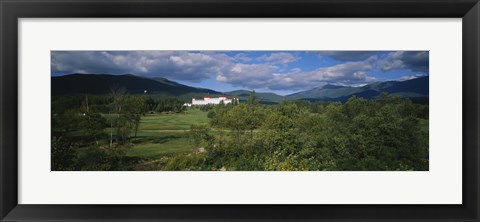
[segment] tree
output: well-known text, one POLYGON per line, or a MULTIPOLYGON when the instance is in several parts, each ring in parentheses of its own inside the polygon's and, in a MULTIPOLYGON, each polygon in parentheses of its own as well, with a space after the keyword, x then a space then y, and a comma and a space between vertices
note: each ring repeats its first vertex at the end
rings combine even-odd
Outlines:
POLYGON ((149 96, 145 99, 145 103, 147 111, 151 112, 154 111, 156 104, 155 100, 150 96, 149 96))
POLYGON ((89 113, 84 113, 81 117, 80 126, 84 133, 84 136, 89 139, 94 139, 98 144, 98 140, 101 139, 104 134, 104 129, 106 128, 107 124, 107 120, 98 113, 94 112, 87 112, 89 113))
POLYGON ((155 108, 156 111, 159 112, 173 112, 177 113, 182 112, 185 108, 184 103, 185 102, 177 98, 167 98, 159 100, 155 108))
POLYGON ((130 96, 126 98, 125 105, 124 115, 126 115, 129 120, 133 122, 135 136, 136 138, 138 130, 140 123, 141 115, 145 115, 147 111, 146 105, 144 98, 140 96, 130 96))
POLYGON ((214 138, 210 133, 209 127, 207 125, 199 124, 194 124, 190 126, 190 130, 189 132, 190 136, 193 140, 195 148, 196 151, 200 146, 202 142, 212 142, 212 141, 214 138))
POLYGON ((233 97, 232 100, 232 101, 231 105, 234 106, 239 104, 239 99, 237 97, 233 97))
POLYGON ((241 139, 241 135, 247 128, 248 130, 248 120, 247 116, 249 116, 250 115, 246 104, 240 104, 227 111, 224 121, 227 128, 229 128, 235 131, 236 133, 236 139, 238 144, 240 143, 241 139))
POLYGON ((75 169, 74 168, 74 159, 77 153, 76 152, 76 147, 73 143, 68 141, 61 137, 52 137, 51 150, 51 166, 53 171, 62 171, 66 170, 66 171, 75 169))
POLYGON ((122 114, 117 118, 115 122, 117 139, 117 144, 126 144, 128 139, 131 132, 134 128, 134 121, 131 114, 122 114))
POLYGON ((140 124, 141 116, 145 114, 148 110, 143 96, 124 96, 117 105, 121 108, 117 114, 116 118, 110 124, 116 128, 117 144, 126 144, 132 131, 133 131, 136 138, 138 130, 140 124))
POLYGON ((265 113, 262 107, 250 104, 248 105, 247 106, 247 113, 241 118, 244 118, 247 129, 250 131, 250 138, 252 141, 253 137, 253 131, 259 127, 261 125, 262 121, 265 117, 265 113))
POLYGON ((102 171, 125 170, 131 170, 130 166, 123 164, 123 160, 125 155, 124 150, 119 148, 113 149, 103 148, 97 145, 93 145, 85 148, 78 157, 76 163, 76 167, 83 171, 102 171))
POLYGON ((76 130, 80 130, 79 123, 81 121, 81 117, 82 117, 78 111, 79 110, 69 109, 67 110, 66 110, 62 113, 52 113, 52 136, 63 137, 65 138, 69 136, 70 133, 76 130))
POLYGON ((126 88, 115 85, 116 86, 110 86, 109 89, 110 91, 109 96, 112 98, 114 107, 114 113, 118 113, 122 112, 123 99, 127 93, 127 92, 126 88))
POLYGON ((230 106, 215 106, 213 110, 211 110, 211 113, 207 114, 210 118, 211 116, 211 120, 210 122, 212 126, 217 127, 222 127, 228 128, 227 125, 228 116, 227 115, 228 111, 232 109, 234 107, 230 106))
POLYGON ((257 96, 256 92, 253 90, 250 94, 249 99, 248 97, 247 103, 251 105, 255 105, 259 104, 260 100, 257 96))

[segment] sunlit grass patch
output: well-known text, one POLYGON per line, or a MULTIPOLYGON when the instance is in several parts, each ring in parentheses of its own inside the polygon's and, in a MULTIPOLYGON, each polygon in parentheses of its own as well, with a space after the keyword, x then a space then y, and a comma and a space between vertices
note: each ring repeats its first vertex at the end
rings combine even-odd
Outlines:
POLYGON ((189 152, 193 151, 193 147, 192 143, 188 137, 185 133, 171 133, 166 133, 158 134, 155 136, 147 136, 147 134, 143 134, 139 136, 133 141, 134 145, 126 152, 127 156, 135 157, 150 158, 148 159, 157 158, 165 154, 180 153, 189 152))
POLYGON ((199 110, 192 109, 186 112, 179 113, 163 114, 159 114, 149 115, 142 117, 140 126, 139 130, 188 130, 192 124, 208 124, 209 120, 206 112, 199 110))

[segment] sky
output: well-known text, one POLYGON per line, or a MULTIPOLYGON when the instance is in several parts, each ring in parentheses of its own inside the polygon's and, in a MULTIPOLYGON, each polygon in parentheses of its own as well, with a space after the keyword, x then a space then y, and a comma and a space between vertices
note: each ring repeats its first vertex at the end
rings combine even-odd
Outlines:
POLYGON ((186 85, 211 89, 221 92, 226 92, 239 89, 254 90, 258 92, 273 92, 281 95, 285 95, 322 86, 329 84, 351 86, 362 86, 373 82, 394 80, 402 81, 429 75, 429 51, 424 51, 51 51, 51 76, 60 76, 74 73, 91 74, 131 74, 144 77, 163 77, 186 85))

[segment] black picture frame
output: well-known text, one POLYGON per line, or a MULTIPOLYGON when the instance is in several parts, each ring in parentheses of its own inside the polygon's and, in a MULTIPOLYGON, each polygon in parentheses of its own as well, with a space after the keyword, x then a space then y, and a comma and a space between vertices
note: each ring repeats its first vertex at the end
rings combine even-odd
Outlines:
POLYGON ((171 221, 374 221, 479 221, 479 193, 479 122, 478 113, 479 109, 480 15, 480 5, 477 0, 279 0, 138 0, 99 1, 91 0, 0 0, 1 55, 0 60, 0 178, 0 221, 171 221), (77 17, 97 18, 170 17, 201 17, 224 18, 229 17, 288 18, 301 17, 305 18, 316 17, 423 18, 438 18, 451 17, 462 18, 463 70, 462 78, 463 88, 463 205, 457 205, 28 205, 18 204, 18 161, 17 157, 18 121, 18 18, 75 18, 77 17))

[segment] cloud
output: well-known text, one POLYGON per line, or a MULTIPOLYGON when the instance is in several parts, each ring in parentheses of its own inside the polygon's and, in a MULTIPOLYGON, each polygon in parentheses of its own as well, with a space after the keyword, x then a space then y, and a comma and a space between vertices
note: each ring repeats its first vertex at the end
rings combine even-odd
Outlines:
POLYGON ((410 80, 418 78, 417 76, 403 76, 399 78, 399 81, 403 81, 410 80))
POLYGON ((378 52, 372 51, 321 51, 323 52, 318 52, 319 56, 322 57, 330 57, 336 60, 341 61, 359 61, 367 59, 372 56, 373 56, 378 52))
POLYGON ((429 73, 429 51, 397 51, 388 54, 384 59, 378 61, 378 65, 381 70, 385 72, 390 71, 395 69, 399 69, 403 68, 405 69, 409 69, 415 72, 419 72, 427 74, 429 73))
POLYGON ((83 52, 71 52, 55 51, 51 53, 51 72, 90 72, 95 70, 100 70, 106 73, 112 73, 123 72, 125 68, 115 65, 121 61, 113 61, 104 54, 105 53, 87 51, 83 52))
POLYGON ((265 62, 272 64, 277 64, 288 65, 288 63, 294 62, 300 59, 300 58, 290 53, 280 52, 278 53, 272 53, 268 56, 266 55, 260 56, 262 57, 257 58, 258 61, 265 62))
POLYGON ((417 78, 427 76, 424 74, 417 74, 415 75, 401 76, 399 79, 399 81, 403 81, 415 79, 417 78))
POLYGON ((51 67, 53 73, 75 73, 73 72, 88 73, 119 74, 129 73, 144 76, 160 76, 177 80, 183 80, 197 82, 222 73, 224 70, 228 69, 232 62, 232 58, 224 54, 177 51, 71 51, 67 52, 59 51, 53 51, 51 67))
POLYGON ((347 62, 347 63, 321 68, 306 72, 298 68, 293 68, 287 73, 277 72, 281 69, 277 66, 268 64, 236 64, 230 71, 217 76, 217 81, 231 84, 235 86, 244 87, 252 89, 259 88, 271 90, 297 90, 308 89, 331 83, 345 85, 359 85, 374 82, 376 79, 367 75, 367 72, 372 70, 373 66, 368 62, 347 62))
POLYGON ((349 62, 345 63, 323 68, 319 68, 313 71, 307 72, 303 72, 300 70, 293 70, 292 72, 285 74, 273 74, 273 80, 268 88, 273 90, 286 89, 294 90, 308 88, 313 88, 323 84, 357 85, 360 85, 376 81, 376 79, 367 75, 367 72, 371 71, 373 67, 369 62, 349 62))
POLYGON ((253 59, 249 57, 244 53, 239 53, 234 56, 235 61, 244 62, 248 62, 252 60, 253 59))
POLYGON ((279 67, 269 64, 234 64, 225 72, 219 75, 217 75, 216 80, 220 82, 227 83, 237 86, 252 88, 266 87, 271 78, 273 73, 279 69, 279 67))

